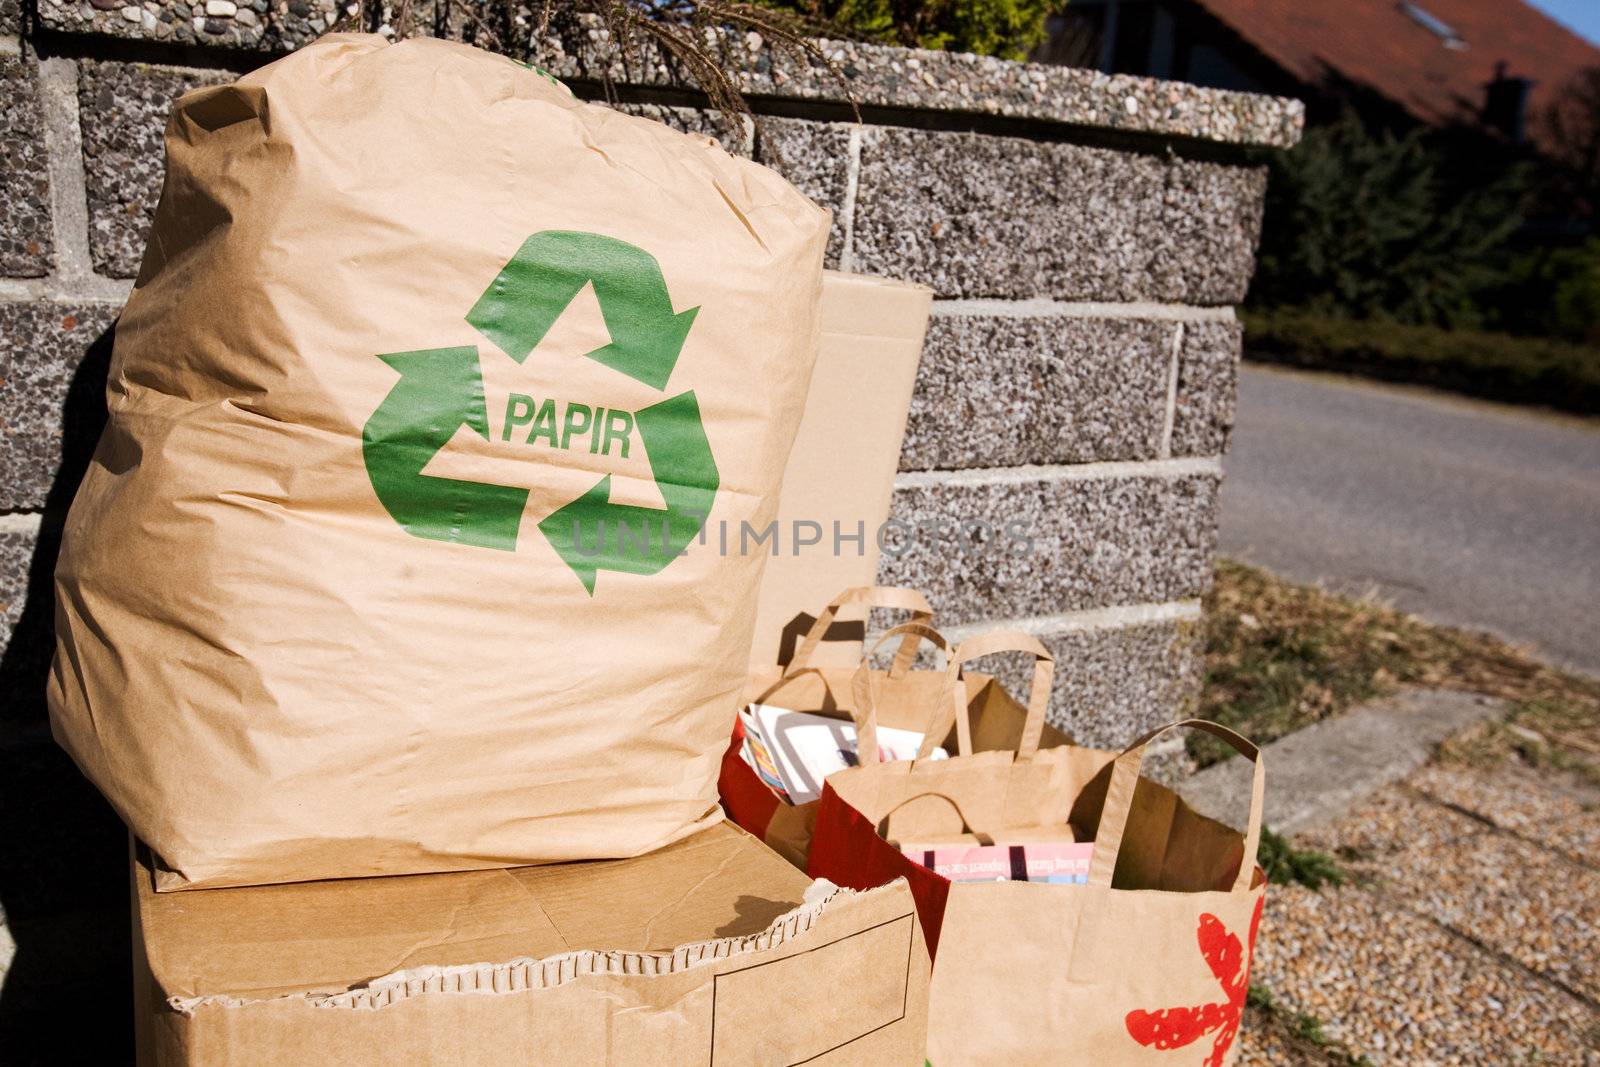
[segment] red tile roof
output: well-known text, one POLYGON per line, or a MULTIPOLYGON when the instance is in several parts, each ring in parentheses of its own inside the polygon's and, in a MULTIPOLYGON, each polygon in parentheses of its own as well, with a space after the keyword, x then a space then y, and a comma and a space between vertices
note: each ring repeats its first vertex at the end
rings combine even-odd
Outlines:
POLYGON ((1507 75, 1534 80, 1528 113, 1535 116, 1556 98, 1564 82, 1585 67, 1600 65, 1600 50, 1521 0, 1416 0, 1414 5, 1454 31, 1462 46, 1448 47, 1444 38, 1405 11, 1405 5, 1394 0, 1197 0, 1198 4, 1298 80, 1315 85, 1330 74, 1376 91, 1430 124, 1475 117, 1483 105, 1485 84, 1492 80, 1498 61, 1507 63, 1507 75))

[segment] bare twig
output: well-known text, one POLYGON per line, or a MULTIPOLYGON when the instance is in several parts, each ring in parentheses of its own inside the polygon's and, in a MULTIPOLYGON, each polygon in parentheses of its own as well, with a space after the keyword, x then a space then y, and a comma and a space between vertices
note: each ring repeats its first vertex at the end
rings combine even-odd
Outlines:
MULTIPOLYGON (((602 29, 627 79, 645 58, 646 47, 703 91, 711 107, 736 127, 748 118, 761 133, 761 121, 746 101, 742 88, 747 59, 741 48, 748 34, 758 34, 761 45, 800 64, 825 67, 841 84, 858 123, 860 119, 859 105, 843 69, 816 44, 816 37, 853 37, 821 13, 805 16, 735 0, 468 0, 456 8, 472 26, 472 37, 481 45, 520 58, 534 60, 558 22, 580 27, 587 18, 602 29)), ((394 38, 401 41, 413 33, 415 0, 391 0, 394 38)), ((381 12, 384 0, 359 0, 357 7, 338 21, 329 32, 351 29, 381 12)), ((612 62, 601 61, 596 72, 607 102, 619 102, 612 62)))

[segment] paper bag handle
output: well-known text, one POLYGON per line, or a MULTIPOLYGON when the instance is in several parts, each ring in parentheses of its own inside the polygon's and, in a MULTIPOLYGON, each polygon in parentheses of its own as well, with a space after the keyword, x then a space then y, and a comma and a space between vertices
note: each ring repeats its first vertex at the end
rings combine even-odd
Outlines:
MULTIPOLYGON (((850 605, 863 605, 869 608, 893 609, 909 612, 913 622, 929 623, 932 617, 932 608, 923 594, 911 588, 887 586, 864 586, 847 588, 835 597, 820 613, 783 673, 785 679, 792 677, 807 666, 841 608, 850 605)), ((907 635, 891 666, 890 677, 899 678, 908 670, 915 655, 918 639, 911 635, 907 635)))
POLYGON ((1198 729, 1222 740, 1253 762, 1251 797, 1243 856, 1231 891, 1241 892, 1249 889, 1255 867, 1261 827, 1265 781, 1262 755, 1257 746, 1231 729, 1209 720, 1187 719, 1167 724, 1149 732, 1129 746, 1115 760, 1096 833, 1088 880, 1090 886, 1107 888, 1111 885, 1146 746, 1159 735, 1178 727, 1198 729))
POLYGON ((1025 652, 1035 657, 1033 678, 1028 699, 1027 712, 1017 751, 1018 760, 1031 760, 1039 749, 1053 682, 1054 656, 1036 637, 1020 631, 997 630, 976 635, 961 641, 947 662, 952 681, 952 708, 957 728, 959 754, 964 756, 972 753, 971 726, 964 684, 960 684, 961 669, 967 662, 1001 652, 1025 652))
POLYGON ((979 845, 988 846, 995 844, 992 836, 973 827, 956 800, 945 793, 929 792, 904 798, 889 809, 878 822, 876 827, 878 835, 886 840, 890 818, 899 810, 913 801, 931 797, 943 800, 951 806, 961 820, 963 832, 970 834, 976 839, 979 845))
MULTIPOLYGON (((873 657, 886 642, 898 637, 902 639, 901 649, 896 655, 897 663, 908 643, 914 652, 918 643, 925 640, 939 648, 948 659, 952 651, 946 639, 930 626, 917 622, 908 622, 886 631, 866 651, 852 681, 855 710, 853 716, 856 728, 858 765, 867 763, 866 752, 873 755, 871 762, 877 762, 877 715, 871 668, 873 657)), ((943 735, 930 725, 916 758, 924 758, 932 753, 943 735)), ((947 678, 954 677, 947 671, 947 678)))

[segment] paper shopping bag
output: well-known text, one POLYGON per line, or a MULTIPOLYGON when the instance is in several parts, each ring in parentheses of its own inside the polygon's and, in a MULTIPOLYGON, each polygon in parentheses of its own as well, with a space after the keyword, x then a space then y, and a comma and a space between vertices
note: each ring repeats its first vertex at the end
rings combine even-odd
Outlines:
POLYGON ((421 37, 392 45, 375 35, 330 35, 238 80, 184 96, 167 127, 167 177, 145 260, 119 325, 108 385, 110 421, 70 512, 57 574, 59 646, 49 692, 54 733, 158 859, 162 889, 456 870, 640 855, 716 823, 718 762, 745 678, 763 556, 720 553, 701 528, 769 525, 815 359, 826 213, 772 171, 654 122, 581 101, 543 72, 471 47, 421 37))
MULTIPOLYGON (((871 675, 886 682, 879 700, 885 726, 929 732, 938 738, 931 747, 950 749, 956 745, 954 708, 940 706, 935 691, 959 684, 967 712, 962 722, 970 725, 970 745, 974 751, 1014 750, 1029 727, 1029 713, 994 676, 964 670, 957 681, 939 678, 939 671, 909 671, 916 645, 923 640, 943 648, 942 637, 907 630, 890 670, 871 675)), ((845 591, 820 614, 787 669, 755 672, 746 693, 747 702, 769 699, 793 710, 812 711, 855 721, 857 698, 856 670, 814 665, 812 657, 822 635, 835 625, 839 610, 852 606, 897 608, 911 612, 914 618, 927 618, 927 600, 914 590, 885 587, 864 587, 845 591)), ((718 790, 727 816, 805 870, 818 803, 792 803, 766 783, 744 755, 745 733, 742 721, 736 720, 730 745, 724 756, 718 790)), ((1042 748, 1069 744, 1067 736, 1043 721, 1041 711, 1037 717, 1042 748)))
POLYGON ((1218 1067, 1230 1061, 1248 986, 1249 965, 1266 886, 1255 861, 1264 778, 1256 747, 1217 724, 1193 720, 1154 730, 1119 755, 1072 747, 1028 751, 1027 738, 1011 760, 1003 753, 962 754, 947 761, 855 768, 830 777, 818 813, 809 871, 843 885, 866 887, 904 876, 909 880, 935 961, 930 1007, 931 1064, 1051 1064, 1085 1062, 1169 1067, 1177 1062, 1218 1067), (1193 812, 1172 792, 1137 775, 1146 744, 1171 726, 1199 728, 1222 738, 1256 761, 1248 830, 1242 835, 1193 812), (1027 881, 957 882, 930 871, 896 847, 906 841, 1028 842, 1064 838, 1093 842, 1084 884, 1043 884, 1027 881))
MULTIPOLYGON (((767 704, 854 722, 855 701, 853 683, 858 668, 813 666, 810 660, 842 609, 857 607, 907 611, 918 624, 925 624, 932 613, 925 596, 915 590, 893 587, 857 587, 841 593, 820 612, 787 668, 755 672, 746 687, 745 702, 767 704)), ((746 736, 743 722, 736 717, 731 742, 724 753, 718 786, 724 810, 730 819, 804 870, 817 802, 793 803, 768 784, 746 758, 746 736)), ((944 742, 949 732, 950 703, 944 691, 950 680, 946 670, 913 670, 912 665, 919 644, 924 640, 945 651, 944 639, 928 627, 913 630, 901 627, 888 632, 901 641, 889 669, 871 672, 884 681, 884 724, 928 733, 924 746, 928 751, 944 742)))

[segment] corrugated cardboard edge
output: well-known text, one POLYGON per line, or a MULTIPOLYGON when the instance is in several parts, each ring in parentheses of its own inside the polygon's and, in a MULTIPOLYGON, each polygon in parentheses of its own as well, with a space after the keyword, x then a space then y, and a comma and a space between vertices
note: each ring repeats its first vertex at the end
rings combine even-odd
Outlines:
POLYGON ((306 993, 264 998, 245 998, 224 994, 168 998, 167 1003, 177 1013, 188 1016, 205 1006, 239 1008, 275 1000, 303 999, 310 1007, 332 1009, 381 1009, 413 997, 430 994, 496 995, 557 987, 579 978, 596 975, 645 977, 669 975, 745 954, 768 951, 808 932, 831 903, 867 895, 818 879, 806 891, 803 904, 774 920, 766 929, 756 934, 688 943, 668 952, 576 951, 538 959, 524 957, 500 962, 399 970, 341 993, 306 993))

